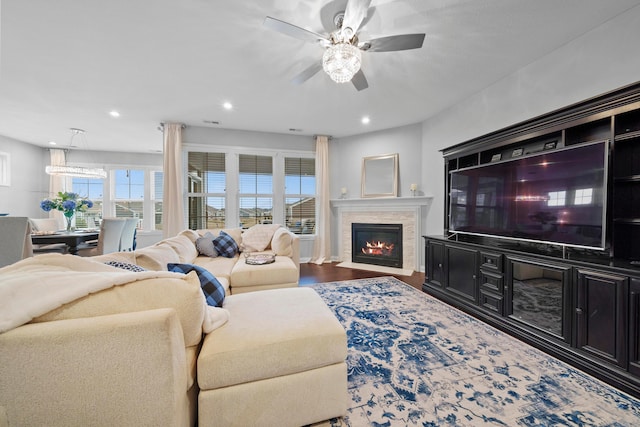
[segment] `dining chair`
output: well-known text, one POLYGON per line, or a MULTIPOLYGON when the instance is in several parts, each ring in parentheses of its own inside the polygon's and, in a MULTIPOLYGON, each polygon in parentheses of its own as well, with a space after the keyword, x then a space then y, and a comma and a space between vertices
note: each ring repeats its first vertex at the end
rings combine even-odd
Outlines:
POLYGON ((31 225, 32 232, 53 232, 57 231, 61 229, 60 225, 57 219, 53 218, 28 218, 31 225))
MULTIPOLYGON (((32 232, 55 232, 61 229, 58 219, 52 218, 29 218, 32 232)), ((33 245, 33 250, 34 254, 49 253, 67 253, 67 245, 63 243, 57 243, 55 244, 37 245, 33 245)))
POLYGON ((120 251, 120 241, 126 220, 122 218, 103 218, 100 225, 99 237, 98 238, 95 246, 86 245, 78 248, 77 255, 84 256, 94 256, 120 251))
POLYGON ((31 239, 31 226, 27 217, 0 217, 0 245, 0 268, 9 265, 28 257, 33 256, 33 251, 31 239))
POLYGON ((136 233, 136 230, 139 220, 138 218, 127 218, 121 235, 119 251, 133 251, 135 248, 134 242, 136 233))

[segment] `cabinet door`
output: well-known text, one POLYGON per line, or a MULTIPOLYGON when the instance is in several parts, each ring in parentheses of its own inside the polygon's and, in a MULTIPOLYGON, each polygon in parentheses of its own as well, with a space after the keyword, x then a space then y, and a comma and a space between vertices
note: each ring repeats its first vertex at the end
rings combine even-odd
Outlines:
POLYGON ((475 250, 461 247, 451 246, 446 246, 446 271, 447 275, 446 280, 446 289, 447 291, 468 301, 477 302, 477 290, 478 252, 475 250))
POLYGON ((445 279, 444 268, 444 244, 440 242, 429 240, 427 240, 426 249, 426 264, 427 274, 426 281, 430 286, 438 288, 443 288, 445 279))
POLYGON ((622 276, 583 269, 579 269, 577 273, 576 342, 577 347, 593 356, 603 359, 610 363, 626 368, 627 360, 627 321, 626 295, 628 291, 628 279, 622 276))
POLYGON ((551 335, 555 338, 570 343, 572 337, 571 318, 573 311, 573 305, 571 301, 571 283, 570 277, 571 267, 567 265, 544 263, 532 258, 524 258, 508 256, 506 261, 505 306, 505 314, 515 321, 526 326, 551 335))
POLYGON ((630 328, 629 339, 629 372, 640 377, 640 279, 632 279, 630 285, 630 299, 629 322, 630 328))

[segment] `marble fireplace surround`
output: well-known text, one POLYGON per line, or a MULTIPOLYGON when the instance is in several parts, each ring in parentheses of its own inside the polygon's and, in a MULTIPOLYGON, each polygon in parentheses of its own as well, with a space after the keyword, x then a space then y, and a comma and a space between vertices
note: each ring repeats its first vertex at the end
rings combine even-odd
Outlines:
POLYGON ((403 224, 403 252, 402 269, 420 272, 420 250, 422 243, 421 233, 422 229, 422 217, 432 198, 428 196, 418 196, 416 197, 376 198, 342 199, 331 200, 331 206, 338 228, 336 235, 338 236, 338 261, 351 262, 352 256, 351 227, 352 223, 403 224))

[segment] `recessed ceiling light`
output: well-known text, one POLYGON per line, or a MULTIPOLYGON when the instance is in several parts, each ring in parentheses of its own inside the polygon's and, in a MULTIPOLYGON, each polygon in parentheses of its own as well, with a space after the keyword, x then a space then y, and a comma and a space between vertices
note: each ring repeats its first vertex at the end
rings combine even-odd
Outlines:
POLYGON ((117 111, 113 110, 108 113, 113 117, 119 117, 120 115, 121 114, 117 111))
POLYGON ((370 118, 368 116, 364 116, 361 121, 364 124, 369 124, 370 122, 370 118))
POLYGON ((58 144, 54 141, 49 141, 48 144, 51 145, 56 145, 58 144))
POLYGON ((234 107, 233 106, 230 102, 225 102, 224 101, 223 106, 226 110, 230 110, 234 107))

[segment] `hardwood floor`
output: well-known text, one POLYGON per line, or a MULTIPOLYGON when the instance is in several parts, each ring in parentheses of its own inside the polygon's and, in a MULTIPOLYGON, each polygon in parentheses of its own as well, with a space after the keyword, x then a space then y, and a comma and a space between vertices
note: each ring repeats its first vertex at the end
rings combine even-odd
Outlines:
MULTIPOLYGON (((307 285, 317 283, 376 277, 385 276, 390 276, 387 274, 363 270, 340 267, 335 263, 327 263, 320 265, 309 263, 301 263, 300 281, 300 285, 307 285)), ((419 272, 413 272, 412 276, 396 275, 392 276, 420 290, 424 281, 425 275, 419 272)))

